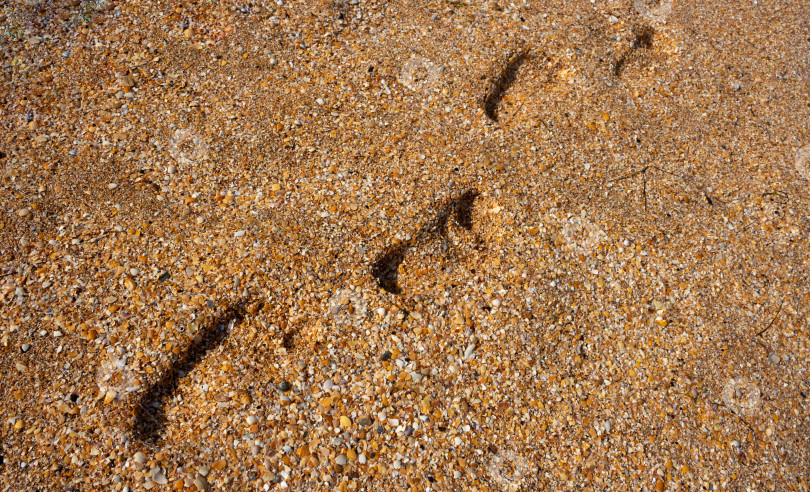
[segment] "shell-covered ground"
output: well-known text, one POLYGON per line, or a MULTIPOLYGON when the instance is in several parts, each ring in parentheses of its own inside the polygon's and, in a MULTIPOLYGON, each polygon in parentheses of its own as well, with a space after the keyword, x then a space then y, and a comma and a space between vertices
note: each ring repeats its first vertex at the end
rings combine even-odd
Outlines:
POLYGON ((371 1, 183 1, 8 0, 1 3, 0 169, 0 490, 684 490, 807 490, 810 485, 810 278, 810 4, 802 0, 371 1))

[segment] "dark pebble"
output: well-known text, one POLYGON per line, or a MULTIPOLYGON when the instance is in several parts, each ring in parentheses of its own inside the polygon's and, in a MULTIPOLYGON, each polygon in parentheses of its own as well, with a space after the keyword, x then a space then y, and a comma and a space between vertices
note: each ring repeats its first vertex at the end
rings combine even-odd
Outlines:
POLYGON ((291 389, 291 385, 287 382, 286 381, 282 381, 282 382, 278 384, 278 389, 283 392, 286 392, 290 390, 291 389))
POLYGON ((389 351, 385 351, 382 355, 380 359, 380 360, 384 362, 390 360, 392 353, 389 351))

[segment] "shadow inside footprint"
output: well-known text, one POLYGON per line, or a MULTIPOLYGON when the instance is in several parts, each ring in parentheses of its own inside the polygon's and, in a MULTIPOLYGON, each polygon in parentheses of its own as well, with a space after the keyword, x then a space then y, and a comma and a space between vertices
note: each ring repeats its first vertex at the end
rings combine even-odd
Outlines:
POLYGON ((399 294, 400 290, 397 283, 398 269, 399 265, 404 261, 405 254, 410 247, 410 241, 397 244, 390 248, 372 264, 371 273, 373 277, 377 280, 381 288, 390 293, 399 294))
POLYGON ((455 216, 455 220, 458 225, 466 230, 472 230, 472 215, 473 205, 478 193, 473 190, 466 190, 461 196, 457 198, 454 206, 455 216))
POLYGON ((630 59, 638 49, 646 50, 652 47, 655 31, 651 26, 642 26, 639 28, 634 28, 634 38, 629 51, 625 52, 619 59, 615 61, 613 68, 613 75, 617 77, 621 75, 623 70, 630 59))
POLYGON ((653 44, 653 39, 655 32, 653 28, 649 26, 643 26, 634 31, 634 40, 632 45, 632 49, 637 49, 642 48, 644 49, 651 48, 653 44))
POLYGON ((475 190, 469 189, 443 206, 433 220, 422 226, 416 234, 409 240, 398 243, 390 247, 371 264, 371 275, 375 278, 382 289, 390 293, 397 294, 401 293, 398 283, 398 271, 409 249, 423 240, 427 236, 435 234, 444 237, 447 233, 447 224, 451 216, 458 225, 466 230, 472 230, 472 210, 474 202, 479 193, 475 190))
POLYGON ((135 418, 133 428, 133 436, 140 441, 153 444, 160 441, 166 422, 166 409, 167 401, 175 394, 179 384, 179 380, 193 369, 205 356, 209 351, 215 348, 223 342, 228 333, 229 325, 239 323, 244 317, 246 301, 243 300, 236 304, 228 307, 222 314, 218 316, 195 336, 186 351, 176 358, 166 372, 142 396, 135 407, 135 418))
POLYGON ((497 110, 506 92, 516 80, 518 71, 522 64, 529 58, 529 51, 522 51, 512 56, 493 84, 491 90, 484 96, 483 107, 486 115, 493 121, 498 121, 498 117, 497 110))

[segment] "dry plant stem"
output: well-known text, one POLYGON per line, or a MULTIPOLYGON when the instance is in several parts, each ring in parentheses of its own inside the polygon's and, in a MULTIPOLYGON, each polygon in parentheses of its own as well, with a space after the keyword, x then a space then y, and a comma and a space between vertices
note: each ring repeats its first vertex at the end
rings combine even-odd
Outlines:
POLYGON ((778 318, 782 308, 784 304, 784 300, 782 301, 781 301, 778 309, 776 313, 768 325, 757 333, 756 334, 755 336, 761 336, 774 325, 775 322, 778 318))
POLYGON ((721 402, 712 401, 711 404, 717 406, 724 408, 746 425, 752 434, 756 435, 757 433, 753 426, 748 423, 743 417, 723 403, 721 402))

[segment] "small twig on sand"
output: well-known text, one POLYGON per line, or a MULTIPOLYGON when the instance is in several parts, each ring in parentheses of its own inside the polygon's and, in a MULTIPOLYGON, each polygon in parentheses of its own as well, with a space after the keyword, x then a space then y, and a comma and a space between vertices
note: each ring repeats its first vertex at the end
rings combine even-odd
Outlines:
POLYGON ((640 174, 645 173, 651 167, 648 165, 643 167, 643 168, 639 170, 624 176, 614 179, 608 182, 614 182, 621 181, 623 180, 632 178, 640 174))
POLYGON ((507 123, 511 123, 515 118, 521 110, 525 104, 525 101, 523 101, 519 107, 517 109, 511 116, 507 123))
POLYGON ((761 197, 772 196, 777 196, 781 198, 789 198, 788 194, 779 190, 774 191, 762 193, 761 197))
POLYGON ((718 199, 720 198, 710 196, 702 186, 691 183, 688 179, 683 176, 680 176, 663 168, 653 165, 646 165, 641 169, 632 173, 609 181, 611 183, 620 181, 632 178, 641 174, 644 174, 643 192, 645 204, 645 211, 647 208, 646 185, 646 172, 651 169, 670 175, 683 181, 688 187, 693 186, 699 189, 702 193, 709 205, 713 205, 715 200, 725 204, 725 201, 718 199))
POLYGON ((554 133, 542 118, 539 118, 539 119, 540 122, 553 137, 554 133))
POLYGON ((646 190, 647 178, 646 173, 645 171, 643 178, 643 189, 644 205, 645 213, 648 209, 647 194, 646 190))
POLYGON ((646 213, 648 208, 648 204, 646 188, 647 180, 646 172, 651 168, 658 169, 657 167, 651 165, 647 165, 639 170, 619 178, 610 181, 610 183, 632 178, 641 174, 643 174, 643 186, 642 190, 644 202, 644 208, 646 213))
POLYGON ((762 335, 769 329, 773 326, 780 313, 784 303, 784 301, 782 301, 776 313, 770 323, 764 328, 755 335, 756 336, 760 336, 762 335))
POLYGON ((756 434, 756 430, 740 415, 731 408, 723 403, 714 401, 711 402, 711 404, 725 408, 727 410, 745 424, 753 434, 756 434))

